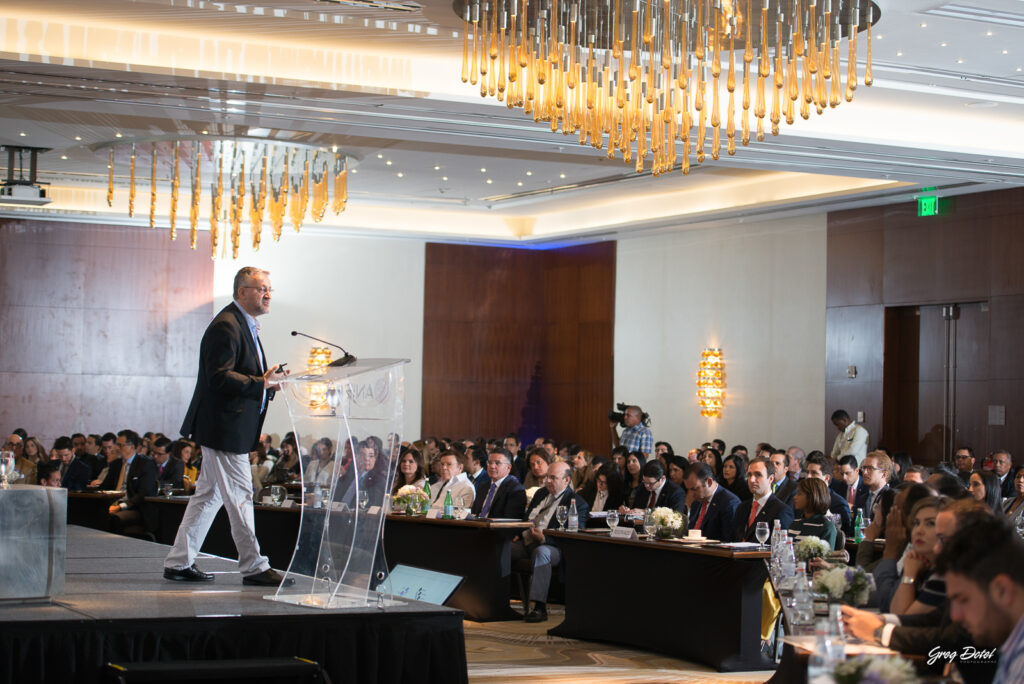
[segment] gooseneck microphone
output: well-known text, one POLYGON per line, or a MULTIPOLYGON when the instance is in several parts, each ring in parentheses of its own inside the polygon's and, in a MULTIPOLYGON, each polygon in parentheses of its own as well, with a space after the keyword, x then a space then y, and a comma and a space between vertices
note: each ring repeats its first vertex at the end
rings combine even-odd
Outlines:
POLYGON ((328 367, 342 367, 356 362, 357 358, 339 345, 301 332, 294 330, 290 332, 292 336, 302 336, 307 338, 336 348, 342 351, 344 356, 331 362, 328 367))

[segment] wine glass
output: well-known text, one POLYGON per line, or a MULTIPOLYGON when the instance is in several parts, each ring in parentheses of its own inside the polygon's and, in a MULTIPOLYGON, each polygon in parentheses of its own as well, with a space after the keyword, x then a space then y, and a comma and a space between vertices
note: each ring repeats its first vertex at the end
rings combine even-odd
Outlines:
POLYGON ((365 511, 368 505, 369 501, 369 493, 364 489, 359 492, 359 509, 365 511))
POLYGON ((556 510, 556 518, 560 526, 559 530, 564 531, 565 529, 565 525, 568 519, 568 510, 567 506, 563 505, 559 505, 556 510))
POLYGON ((766 541, 768 540, 770 533, 768 523, 765 521, 761 521, 756 523, 756 537, 760 544, 760 550, 764 550, 766 541))
POLYGON ((619 521, 619 517, 617 511, 608 511, 606 520, 608 526, 613 532, 617 526, 619 521))
POLYGON ((173 483, 167 482, 160 484, 160 490, 165 498, 170 498, 173 490, 173 483))
POLYGON ((284 497, 284 487, 277 485, 271 486, 271 500, 275 506, 280 506, 283 501, 284 497))
POLYGON ((0 488, 7 489, 9 486, 9 476, 14 470, 15 465, 14 452, 12 451, 2 451, 0 454, 0 488))
POLYGON ((643 522, 643 528, 648 538, 652 537, 656 531, 657 525, 652 510, 649 509, 645 511, 643 522))

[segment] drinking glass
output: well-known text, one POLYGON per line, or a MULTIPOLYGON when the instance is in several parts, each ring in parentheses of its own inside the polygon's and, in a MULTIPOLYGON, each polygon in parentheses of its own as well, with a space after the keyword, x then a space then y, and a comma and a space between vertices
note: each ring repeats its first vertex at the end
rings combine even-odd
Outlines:
POLYGON ((764 521, 756 523, 756 537, 760 544, 760 550, 764 550, 766 541, 768 540, 770 533, 768 523, 764 521))
POLYGON ((369 502, 369 494, 365 489, 360 491, 359 496, 359 506, 360 510, 366 510, 369 502))
POLYGON ((1024 515, 1017 518, 1015 525, 1016 532, 1024 539, 1024 515))
POLYGON ((173 483, 162 483, 160 487, 161 492, 165 498, 170 498, 173 490, 173 483))
POLYGON ((566 527, 565 526, 568 519, 568 507, 564 505, 559 505, 556 510, 556 518, 560 526, 560 531, 565 531, 566 527))
POLYGON ((655 530, 656 532, 657 525, 654 519, 653 511, 649 509, 644 513, 643 526, 644 530, 648 537, 649 538, 653 537, 655 530))
POLYGON ((7 489, 9 486, 9 476, 14 471, 15 465, 14 451, 2 451, 0 454, 0 488, 7 489))
POLYGON ((285 492, 283 487, 278 485, 271 486, 271 500, 275 506, 280 506, 283 501, 285 492))
POLYGON ((608 527, 613 531, 615 530, 617 526, 619 521, 619 517, 617 511, 609 511, 606 519, 608 527))

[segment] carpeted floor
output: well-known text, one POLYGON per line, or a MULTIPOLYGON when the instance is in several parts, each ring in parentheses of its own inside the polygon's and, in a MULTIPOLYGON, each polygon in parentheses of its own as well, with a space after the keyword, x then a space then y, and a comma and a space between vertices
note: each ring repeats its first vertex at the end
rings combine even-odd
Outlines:
POLYGON ((531 624, 520 622, 479 623, 464 621, 469 680, 473 684, 496 684, 520 682, 534 684, 553 684, 593 682, 604 684, 646 683, 687 683, 708 682, 761 684, 771 677, 772 672, 718 673, 706 667, 668 657, 622 647, 548 636, 546 631, 561 622, 565 613, 561 606, 550 605, 548 622, 531 624))

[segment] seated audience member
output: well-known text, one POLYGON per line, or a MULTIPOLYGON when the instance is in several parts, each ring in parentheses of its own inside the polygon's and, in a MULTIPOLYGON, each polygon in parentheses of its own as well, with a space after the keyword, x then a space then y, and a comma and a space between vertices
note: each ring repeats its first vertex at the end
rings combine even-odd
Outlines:
POLYGON ((752 497, 746 482, 746 461, 740 454, 734 453, 724 459, 722 467, 722 473, 718 480, 720 484, 735 495, 742 501, 748 500, 752 497))
POLYGON ((828 488, 829 502, 828 511, 839 516, 840 528, 847 538, 853 538, 853 528, 851 511, 846 500, 831 487, 832 474, 834 470, 831 458, 825 455, 820 451, 814 451, 805 458, 804 471, 806 476, 824 481, 828 488))
POLYGON ((897 484, 903 481, 906 475, 913 463, 908 453, 902 451, 893 453, 891 458, 893 466, 893 477, 890 484, 897 484))
POLYGON ((741 444, 736 444, 738 445, 734 445, 730 451, 730 455, 734 455, 739 456, 743 460, 745 464, 748 462, 748 448, 741 444))
POLYGON ((58 466, 61 472, 61 486, 72 491, 82 491, 88 486, 91 474, 91 468, 75 453, 73 443, 69 437, 63 436, 56 440, 54 449, 59 460, 58 466))
POLYGON ((924 484, 928 476, 928 469, 923 466, 915 465, 910 465, 903 476, 903 481, 913 483, 924 484))
POLYGON ((164 436, 155 437, 151 445, 152 457, 157 469, 157 488, 164 484, 170 484, 176 489, 182 489, 184 485, 184 463, 172 457, 170 452, 171 440, 164 436))
POLYGON ((834 550, 836 546, 837 531, 833 523, 825 517, 829 503, 829 489, 823 480, 815 478, 808 477, 797 481, 797 487, 793 499, 795 512, 797 516, 789 528, 790 533, 800 536, 815 536, 827 542, 834 550))
POLYGON ((525 482, 526 473, 528 465, 526 453, 522 449, 521 441, 517 434, 513 432, 509 432, 504 437, 502 441, 501 446, 509 452, 512 458, 512 473, 521 482, 525 482))
POLYGON ((884 452, 878 450, 867 453, 860 466, 860 472, 861 478, 866 486, 866 491, 858 493, 855 508, 859 508, 863 511, 869 512, 877 495, 888 487, 892 476, 892 461, 884 452))
POLYGON ((545 477, 550 463, 548 451, 542 448, 532 447, 527 452, 528 467, 523 484, 526 489, 543 486, 545 477))
POLYGON ((964 446, 956 449, 954 453, 953 462, 956 469, 956 475, 965 488, 969 485, 970 475, 974 471, 976 460, 974 452, 972 448, 968 446, 964 446))
POLYGON ((1000 492, 1001 498, 1011 498, 1015 496, 1013 481, 1016 470, 1013 465, 1012 457, 1009 452, 1004 449, 999 449, 994 451, 991 458, 992 462, 992 471, 997 477, 999 481, 1000 492))
POLYGON ((498 448, 489 455, 487 469, 488 479, 478 484, 472 508, 472 515, 481 518, 522 519, 526 509, 526 498, 525 487, 511 474, 512 456, 505 448, 498 448))
POLYGON ((195 489, 199 474, 199 470, 195 453, 195 446, 189 440, 179 439, 173 442, 171 446, 171 453, 172 457, 182 462, 182 479, 183 487, 187 493, 192 493, 195 489))
POLYGON ((256 449, 250 452, 249 455, 253 492, 254 498, 263 490, 265 479, 269 474, 272 464, 265 451, 264 445, 261 441, 257 441, 256 449))
POLYGON ((49 461, 36 465, 34 471, 37 477, 36 484, 46 487, 61 487, 59 463, 49 461))
POLYGON ((1024 515, 1024 468, 1020 468, 1014 476, 1013 482, 1015 490, 1015 497, 1005 499, 1004 504, 1004 512, 1009 521, 1015 526, 1024 515))
POLYGON ((629 456, 629 452, 627 448, 619 445, 611 450, 610 455, 613 464, 623 476, 624 480, 628 480, 627 475, 627 460, 629 456))
POLYGON ((786 451, 787 456, 789 457, 788 476, 791 480, 798 480, 805 477, 804 469, 804 465, 806 458, 805 452, 800 448, 796 446, 791 446, 786 451))
MULTIPOLYGON (((871 611, 844 606, 843 611, 847 633, 866 641, 880 644, 908 655, 926 655, 936 650, 957 653, 977 646, 964 629, 952 620, 950 610, 951 603, 948 597, 942 607, 930 612, 912 615, 879 614, 871 611)), ((958 531, 980 521, 989 521, 993 518, 988 508, 972 499, 953 500, 946 498, 936 518, 936 554, 940 556, 946 541, 953 537, 958 531)), ((996 665, 982 661, 961 659, 954 665, 967 684, 987 684, 992 681, 996 665)), ((946 661, 939 660, 931 666, 931 674, 941 674, 946 661)), ((892 514, 898 514, 899 508, 894 506, 892 514)))
POLYGON ((533 522, 533 527, 524 530, 522 536, 513 542, 511 550, 512 561, 531 558, 533 569, 528 600, 524 604, 526 622, 541 622, 547 619, 546 605, 552 570, 561 563, 561 553, 555 542, 545 535, 546 531, 558 526, 556 511, 559 506, 569 506, 575 500, 580 530, 587 526, 589 509, 585 500, 573 491, 571 484, 571 470, 568 464, 560 461, 552 463, 545 477, 545 486, 534 497, 523 519, 533 522), (528 601, 532 601, 533 607, 529 609, 528 601))
POLYGON ((267 485, 283 485, 298 479, 300 474, 300 458, 294 440, 287 437, 281 441, 278 457, 265 481, 267 485))
POLYGON ((592 476, 591 465, 592 455, 581 447, 577 445, 572 445, 569 455, 572 468, 572 486, 575 492, 580 490, 587 479, 592 476))
POLYGON ((912 548, 903 557, 903 567, 899 582, 889 603, 888 612, 899 614, 915 614, 927 612, 942 605, 945 598, 945 587, 941 578, 934 571, 936 535, 935 522, 942 500, 937 497, 930 497, 917 501, 910 514, 908 531, 912 548))
POLYGON ((792 507, 792 503, 796 490, 796 482, 788 477, 790 460, 787 452, 779 450, 772 450, 769 458, 774 470, 774 478, 772 487, 774 495, 783 503, 788 506, 792 507))
POLYGON ((14 478, 21 484, 36 484, 37 479, 36 470, 37 463, 30 460, 24 456, 24 440, 20 435, 12 433, 7 439, 3 447, 4 451, 10 451, 14 453, 15 461, 15 470, 22 478, 14 478))
POLYGON ((993 682, 997 684, 1012 684, 1024 681, 1024 544, 1014 530, 1000 519, 974 522, 960 530, 946 542, 937 560, 937 570, 944 574, 951 603, 950 612, 952 619, 966 628, 978 646, 998 650, 998 664, 993 682))
POLYGON ((339 501, 352 509, 363 505, 364 497, 368 505, 380 505, 386 490, 388 477, 383 459, 378 458, 378 444, 369 439, 357 443, 354 461, 354 467, 350 467, 341 477, 335 488, 334 500, 339 501))
POLYGON ((394 478, 391 495, 395 495, 404 486, 411 485, 422 489, 427 480, 422 459, 420 452, 413 447, 402 447, 400 456, 398 460, 397 472, 394 478))
POLYGON ((121 480, 120 476, 123 462, 115 446, 116 435, 107 432, 101 439, 100 454, 104 459, 106 464, 97 477, 89 484, 105 491, 112 491, 120 488, 118 485, 121 480))
POLYGON ((862 501, 867 497, 868 487, 861 477, 860 471, 855 457, 848 454, 841 457, 838 461, 840 476, 839 480, 833 479, 832 486, 835 491, 846 500, 852 512, 858 507, 857 502, 862 501))
POLYGON ((602 468, 595 473, 595 477, 584 485, 581 495, 586 502, 591 512, 617 511, 624 500, 624 482, 618 471, 613 468, 602 468))
POLYGON ((740 502, 739 498, 716 482, 712 468, 706 463, 697 463, 690 466, 685 476, 685 486, 691 493, 693 501, 689 513, 689 529, 701 531, 701 536, 724 542, 733 542, 734 532, 733 521, 740 502))
POLYGON ((97 434, 87 434, 84 450, 85 454, 83 459, 90 467, 92 472, 91 479, 95 479, 99 477, 100 472, 106 467, 106 460, 101 452, 101 437, 97 434))
POLYGON ((663 467, 659 460, 652 460, 645 463, 641 471, 642 485, 647 494, 646 500, 642 505, 642 510, 639 506, 631 511, 636 515, 642 514, 644 509, 648 510, 663 507, 672 509, 687 514, 686 499, 686 491, 668 480, 663 467))
POLYGON ((116 437, 116 446, 123 460, 122 469, 125 473, 123 480, 125 495, 122 499, 110 506, 110 531, 115 533, 140 534, 154 529, 155 523, 152 508, 144 499, 156 495, 156 467, 153 460, 136 452, 141 444, 141 439, 133 430, 121 430, 116 437))
POLYGON ((629 453, 625 460, 626 468, 623 474, 625 482, 625 493, 624 508, 629 509, 640 509, 648 497, 643 486, 642 470, 646 462, 642 453, 629 453))
POLYGON ((707 464, 713 471, 716 478, 721 475, 723 464, 721 454, 714 448, 709 447, 701 450, 698 457, 698 461, 707 464))
POLYGON ((765 521, 771 531, 775 519, 779 519, 782 529, 788 530, 795 518, 792 509, 780 501, 772 492, 772 485, 775 471, 770 461, 761 457, 751 460, 747 468, 747 484, 752 496, 751 500, 741 502, 737 508, 734 523, 734 540, 739 541, 756 542, 756 523, 765 521))
POLYGON ((265 452, 269 458, 276 461, 276 460, 279 455, 279 450, 272 447, 272 436, 266 433, 260 434, 259 440, 262 444, 265 452))
POLYGON ((887 522, 898 493, 896 489, 889 488, 875 499, 871 513, 871 521, 863 530, 864 539, 858 544, 855 559, 855 565, 869 571, 873 570, 881 560, 881 556, 876 553, 875 541, 884 538, 887 522))
POLYGON ((663 460, 669 460, 675 456, 674 449, 670 443, 663 441, 655 442, 654 451, 656 456, 663 460))
POLYGON ((466 472, 467 478, 476 488, 480 485, 481 480, 487 478, 485 465, 487 461, 488 453, 485 447, 478 443, 467 450, 466 472))
POLYGON ((666 471, 669 480, 678 486, 685 487, 685 480, 686 472, 692 466, 684 457, 678 456, 670 456, 668 460, 666 471))
POLYGON ((451 493, 453 506, 467 509, 471 508, 475 495, 474 487, 468 480, 464 472, 464 465, 467 457, 453 449, 441 453, 439 462, 440 472, 440 478, 431 491, 432 500, 430 508, 435 511, 444 509, 446 493, 451 493))
POLYGON ((335 458, 334 445, 330 438, 324 437, 317 440, 313 445, 311 451, 311 459, 305 470, 304 477, 306 486, 318 484, 322 487, 330 487, 335 458))
POLYGON ((995 514, 1002 515, 1002 501, 1001 490, 998 476, 990 471, 974 471, 970 476, 968 488, 972 498, 985 504, 991 508, 995 514))

